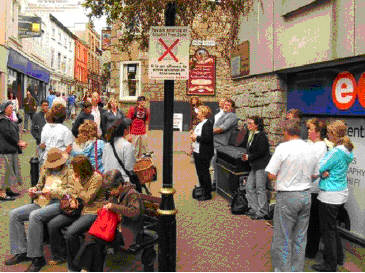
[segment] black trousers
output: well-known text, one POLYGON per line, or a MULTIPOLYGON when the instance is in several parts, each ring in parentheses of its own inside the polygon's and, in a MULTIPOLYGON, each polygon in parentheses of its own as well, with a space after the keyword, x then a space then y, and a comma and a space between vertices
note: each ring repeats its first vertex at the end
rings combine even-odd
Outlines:
POLYGON ((319 207, 318 209, 319 204, 319 200, 317 199, 318 195, 317 193, 312 193, 311 196, 311 206, 309 224, 307 234, 307 243, 306 247, 305 256, 309 258, 314 258, 318 252, 321 235, 320 230, 319 207))
POLYGON ((324 243, 324 261, 329 267, 330 271, 336 271, 337 263, 344 260, 344 254, 341 240, 338 233, 336 220, 340 209, 342 205, 336 205, 324 203, 319 200, 319 208, 320 228, 322 236, 324 243))
POLYGON ((199 153, 194 152, 193 155, 197 174, 199 181, 200 186, 203 187, 207 195, 211 195, 212 187, 211 178, 209 170, 211 158, 209 159, 202 158, 199 153))

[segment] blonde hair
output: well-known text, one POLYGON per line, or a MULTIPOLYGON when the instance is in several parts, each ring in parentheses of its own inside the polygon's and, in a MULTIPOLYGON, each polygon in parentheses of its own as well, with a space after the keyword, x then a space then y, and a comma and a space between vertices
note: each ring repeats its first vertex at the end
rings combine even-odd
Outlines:
POLYGON ((211 114, 211 110, 208 106, 204 105, 202 105, 198 107, 198 111, 200 111, 202 115, 202 116, 207 117, 211 114))
POLYGON ((80 126, 78 130, 78 135, 76 139, 75 140, 77 144, 81 144, 87 142, 88 140, 92 140, 97 138, 97 123, 91 120, 85 120, 80 126))
POLYGON ((113 103, 114 101, 114 103, 118 108, 118 103, 116 99, 114 98, 110 98, 107 104, 107 107, 109 110, 112 109, 111 103, 113 103))
POLYGON ((327 131, 332 133, 337 139, 335 146, 342 145, 343 145, 350 151, 352 151, 354 146, 350 139, 347 135, 347 127, 346 123, 342 120, 333 120, 327 127, 327 131))

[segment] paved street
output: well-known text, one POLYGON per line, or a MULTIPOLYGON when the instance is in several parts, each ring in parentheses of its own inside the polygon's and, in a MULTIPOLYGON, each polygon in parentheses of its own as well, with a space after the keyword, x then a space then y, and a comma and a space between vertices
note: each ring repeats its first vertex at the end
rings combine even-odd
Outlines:
MULTIPOLYGON (((191 190, 197 181, 194 165, 183 151, 187 150, 188 144, 188 132, 174 132, 174 186, 177 191, 175 195, 175 204, 178 210, 177 219, 177 271, 271 271, 270 247, 272 234, 272 228, 264 221, 252 221, 249 217, 231 215, 228 202, 214 193, 212 201, 199 202, 191 198, 191 190)), ((29 172, 29 160, 34 154, 35 143, 28 132, 21 137, 30 144, 21 156, 22 166, 22 174, 24 178, 24 183, 22 187, 22 196, 15 201, 0 203, 1 210, 0 221, 1 236, 0 245, 0 271, 22 271, 27 267, 28 263, 10 267, 4 267, 3 262, 9 255, 8 224, 8 213, 11 209, 29 202, 29 198, 25 192, 30 185, 29 172)), ((108 258, 106 271, 144 271, 139 257, 118 254, 108 258)), ((152 194, 159 196, 158 191, 161 187, 162 163, 162 131, 151 131, 150 148, 155 151, 154 160, 159 171, 158 182, 151 184, 152 194)), ((365 269, 360 267, 358 260, 353 258, 350 254, 346 252, 346 262, 344 267, 340 267, 339 271, 364 271, 365 269)), ((57 266, 46 266, 41 271, 67 271, 65 264, 57 266)), ((311 271, 310 266, 314 261, 307 259, 305 271, 311 271)), ((49 252, 46 247, 45 255, 49 258, 49 252)))

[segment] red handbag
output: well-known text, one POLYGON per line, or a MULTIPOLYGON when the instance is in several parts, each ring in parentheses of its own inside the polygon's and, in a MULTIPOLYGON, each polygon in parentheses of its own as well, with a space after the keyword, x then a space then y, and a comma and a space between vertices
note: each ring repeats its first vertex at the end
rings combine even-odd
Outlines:
POLYGON ((98 210, 98 215, 96 219, 90 228, 88 232, 89 234, 101 239, 107 242, 111 242, 113 241, 115 236, 116 230, 119 220, 118 214, 110 210, 103 208, 98 210))

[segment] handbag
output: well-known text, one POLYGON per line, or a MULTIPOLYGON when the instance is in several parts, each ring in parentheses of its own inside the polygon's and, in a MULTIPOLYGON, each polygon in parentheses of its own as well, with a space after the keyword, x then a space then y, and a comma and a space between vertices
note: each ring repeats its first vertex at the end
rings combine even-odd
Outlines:
POLYGON ((142 192, 142 188, 141 183, 137 175, 133 170, 131 171, 126 170, 126 169, 123 163, 119 157, 116 152, 115 147, 113 142, 111 142, 111 144, 113 151, 114 155, 125 172, 128 176, 130 180, 130 182, 136 186, 136 190, 141 193, 142 192))
POLYGON ((96 219, 90 228, 88 232, 89 234, 94 236, 107 242, 111 242, 114 240, 117 226, 119 221, 119 219, 118 215, 114 212, 110 210, 103 208, 102 208, 98 210, 96 219))
POLYGON ((68 216, 73 217, 75 217, 80 216, 83 208, 84 207, 82 199, 78 198, 74 199, 72 198, 68 195, 64 195, 60 201, 60 205, 61 213, 68 216), (71 201, 75 201, 77 205, 77 208, 71 208, 71 201))
POLYGON ((231 203, 231 213, 236 215, 245 214, 248 210, 248 201, 246 197, 246 192, 245 187, 246 186, 241 184, 238 189, 233 196, 231 203))
POLYGON ((198 186, 194 186, 194 188, 192 192, 192 196, 194 199, 198 199, 204 196, 205 195, 205 191, 203 187, 198 186))

